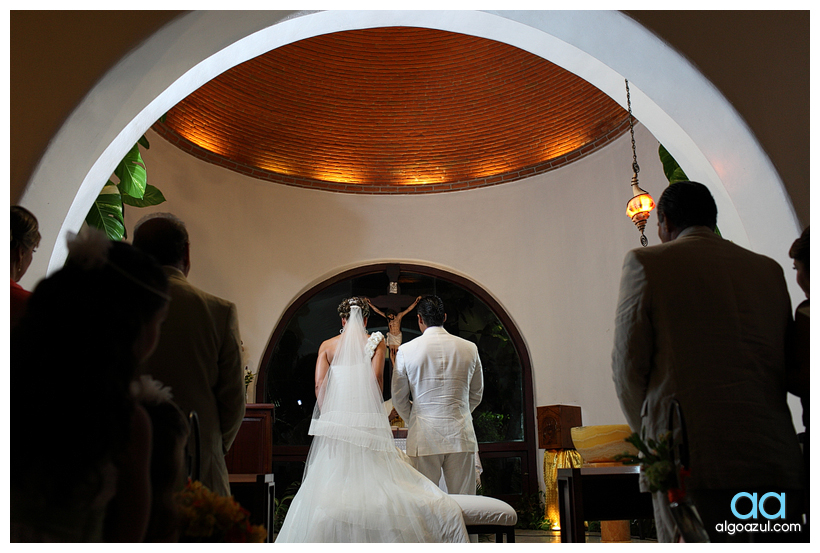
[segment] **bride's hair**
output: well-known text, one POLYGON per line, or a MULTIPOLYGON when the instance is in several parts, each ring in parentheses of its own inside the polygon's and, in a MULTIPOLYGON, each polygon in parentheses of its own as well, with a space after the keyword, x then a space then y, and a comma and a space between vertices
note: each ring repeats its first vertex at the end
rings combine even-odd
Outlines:
POLYGON ((352 297, 343 300, 338 306, 337 311, 342 319, 348 319, 351 306, 359 306, 362 311, 362 318, 365 319, 369 317, 370 313, 369 305, 365 297, 352 297))

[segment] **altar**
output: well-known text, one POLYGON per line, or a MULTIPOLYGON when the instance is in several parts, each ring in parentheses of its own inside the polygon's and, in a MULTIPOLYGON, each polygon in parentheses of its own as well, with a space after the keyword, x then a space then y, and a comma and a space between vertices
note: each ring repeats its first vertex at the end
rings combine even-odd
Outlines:
POLYGON ((267 533, 266 541, 273 542, 274 514, 274 498, 275 486, 272 459, 272 435, 275 412, 273 404, 247 404, 243 421, 232 446, 225 458, 229 474, 229 480, 231 493, 244 509, 249 510, 251 523, 265 526, 267 533))
POLYGON ((651 493, 640 493, 639 484, 640 466, 611 466, 604 467, 560 468, 557 472, 561 535, 561 542, 585 542, 584 521, 624 520, 654 518, 651 493))

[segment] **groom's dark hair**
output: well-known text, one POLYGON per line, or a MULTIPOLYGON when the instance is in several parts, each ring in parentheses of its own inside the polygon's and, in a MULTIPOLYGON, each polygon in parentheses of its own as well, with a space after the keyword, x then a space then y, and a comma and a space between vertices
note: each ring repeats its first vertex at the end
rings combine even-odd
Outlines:
POLYGON ((421 317, 425 325, 429 326, 442 326, 445 318, 445 309, 443 301, 437 296, 431 295, 427 295, 420 300, 417 307, 417 312, 421 317))

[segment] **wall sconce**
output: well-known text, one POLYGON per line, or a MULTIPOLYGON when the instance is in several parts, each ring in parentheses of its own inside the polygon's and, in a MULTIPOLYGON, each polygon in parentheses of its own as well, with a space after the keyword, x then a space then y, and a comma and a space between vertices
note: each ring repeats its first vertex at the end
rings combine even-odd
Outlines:
POLYGON ((637 160, 630 95, 628 82, 625 78, 629 118, 629 123, 633 156, 633 174, 631 182, 633 196, 627 205, 626 214, 634 223, 641 234, 640 240, 643 247, 647 247, 648 241, 644 232, 651 210, 655 208, 655 203, 652 197, 644 190, 639 187, 638 182, 638 173, 640 170, 637 160))

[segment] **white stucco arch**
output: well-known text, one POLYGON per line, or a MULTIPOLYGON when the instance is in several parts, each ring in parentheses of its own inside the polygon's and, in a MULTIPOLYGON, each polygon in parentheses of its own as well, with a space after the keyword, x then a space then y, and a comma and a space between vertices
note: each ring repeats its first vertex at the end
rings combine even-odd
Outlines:
MULTIPOLYGON (((66 255, 64 235, 78 230, 100 187, 126 152, 158 117, 202 84, 231 67, 274 48, 312 36, 351 29, 397 25, 427 27, 479 36, 507 43, 539 55, 581 76, 625 106, 624 76, 629 79, 634 114, 682 164, 691 178, 708 184, 717 200, 723 234, 737 243, 770 256, 788 266, 787 247, 801 229, 777 172, 746 125, 725 98, 686 60, 629 17, 615 11, 339 11, 310 12, 270 11, 210 11, 185 14, 158 31, 111 69, 85 97, 52 140, 29 181, 21 202, 39 216, 42 231, 41 254, 37 255, 26 277, 29 285, 62 265, 66 255)), ((655 153, 639 149, 639 159, 655 153)))

